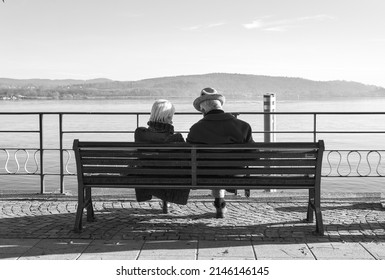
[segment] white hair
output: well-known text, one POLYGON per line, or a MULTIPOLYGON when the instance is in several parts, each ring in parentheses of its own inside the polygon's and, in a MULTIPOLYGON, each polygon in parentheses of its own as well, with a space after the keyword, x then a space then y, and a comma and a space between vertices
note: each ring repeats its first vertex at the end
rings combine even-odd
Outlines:
POLYGON ((206 100, 200 103, 200 109, 205 113, 207 113, 212 110, 217 109, 222 109, 222 105, 220 101, 218 100, 206 100))
POLYGON ((163 123, 172 124, 172 119, 175 112, 175 108, 173 104, 169 101, 164 99, 160 99, 155 101, 153 105, 151 110, 150 121, 163 123))

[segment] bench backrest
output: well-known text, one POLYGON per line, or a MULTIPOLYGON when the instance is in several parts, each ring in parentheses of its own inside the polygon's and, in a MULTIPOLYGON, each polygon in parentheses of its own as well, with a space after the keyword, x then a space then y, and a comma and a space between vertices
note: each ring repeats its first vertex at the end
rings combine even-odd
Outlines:
POLYGON ((126 142, 82 142, 78 140, 74 140, 73 148, 75 152, 79 184, 84 186, 101 187, 147 187, 162 186, 162 188, 175 188, 179 187, 202 188, 230 187, 237 188, 264 188, 268 187, 297 189, 306 188, 315 188, 320 185, 322 158, 324 147, 323 141, 294 143, 290 142, 236 144, 228 145, 194 145, 186 143, 164 144, 149 144, 126 142))

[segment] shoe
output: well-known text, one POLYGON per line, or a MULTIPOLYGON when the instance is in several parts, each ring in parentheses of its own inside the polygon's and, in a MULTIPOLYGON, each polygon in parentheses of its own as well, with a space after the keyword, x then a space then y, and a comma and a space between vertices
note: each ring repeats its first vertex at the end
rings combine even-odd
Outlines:
POLYGON ((224 218, 226 217, 227 209, 228 208, 224 207, 222 208, 216 208, 216 216, 217 220, 219 218, 224 218))
POLYGON ((225 198, 215 198, 214 205, 216 209, 216 218, 225 218, 227 212, 226 203, 224 199, 225 198))

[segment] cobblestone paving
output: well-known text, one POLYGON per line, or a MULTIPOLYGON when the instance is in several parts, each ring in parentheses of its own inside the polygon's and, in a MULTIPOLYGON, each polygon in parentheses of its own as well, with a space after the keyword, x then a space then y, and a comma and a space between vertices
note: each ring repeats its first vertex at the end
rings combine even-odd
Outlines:
POLYGON ((214 219, 214 210, 211 199, 199 198, 191 199, 187 206, 172 205, 169 214, 162 214, 159 201, 155 200, 151 202, 139 203, 132 199, 100 199, 94 202, 94 206, 96 218, 96 222, 86 222, 84 217, 84 230, 80 233, 74 233, 73 228, 77 203, 75 198, 62 197, 44 198, 35 197, 30 199, 0 199, 0 238, 45 238, 51 239, 57 238, 120 240, 244 240, 259 241, 263 243, 280 242, 385 242, 385 211, 379 202, 371 201, 354 201, 335 199, 330 199, 322 203, 323 216, 325 229, 325 235, 321 237, 313 234, 315 223, 303 223, 307 207, 306 200, 258 201, 254 199, 228 198, 228 214, 226 219, 214 219))

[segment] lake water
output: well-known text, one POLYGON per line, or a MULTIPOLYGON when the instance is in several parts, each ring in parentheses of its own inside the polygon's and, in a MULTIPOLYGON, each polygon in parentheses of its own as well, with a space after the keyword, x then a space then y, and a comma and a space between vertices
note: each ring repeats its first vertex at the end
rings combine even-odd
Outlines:
MULTIPOLYGON (((323 101, 281 101, 277 99, 276 112, 384 112, 384 115, 320 115, 317 119, 317 129, 323 131, 354 130, 369 131, 385 131, 385 98, 370 98, 366 99, 339 99, 323 101)), ((0 101, 0 112, 141 112, 146 113, 150 111, 153 100, 72 100, 58 101, 24 100, 22 101, 0 101)), ((94 133, 89 134, 73 133, 65 133, 64 138, 64 147, 70 150, 74 138, 85 140, 101 140, 132 141, 133 135, 128 131, 133 131, 136 127, 136 116, 108 115, 68 115, 63 117, 63 131, 102 131, 117 130, 123 133, 108 134, 94 133)), ((317 138, 325 141, 327 150, 385 150, 384 134, 350 134, 344 133, 338 134, 320 133, 317 138)), ((323 191, 364 192, 385 191, 384 182, 385 178, 323 178, 323 191)), ((227 112, 241 112, 240 118, 250 123, 254 132, 254 141, 263 141, 263 133, 257 133, 263 130, 263 115, 242 114, 242 112, 263 112, 262 100, 243 101, 239 100, 228 100, 224 107, 227 112)), ((6 155, 2 148, 38 148, 38 134, 10 133, 0 133, 0 173, 4 173, 6 155)), ((313 115, 276 115, 276 131, 311 131, 313 127, 313 115)), ((5 175, 0 177, 0 191, 7 190, 39 192, 39 176, 15 176, 5 175)), ((0 130, 38 130, 38 117, 29 115, 0 115, 0 130)), ((59 144, 58 115, 45 115, 44 120, 44 149, 57 149, 59 144)), ((175 115, 174 120, 175 130, 183 132, 185 137, 190 126, 202 117, 198 114, 192 115, 175 115)), ((59 173, 59 153, 55 151, 45 151, 45 171, 49 173, 59 173)), ((276 135, 276 141, 313 141, 313 134, 284 133, 276 135)), ((195 113, 190 100, 171 100, 175 105, 177 112, 195 113)), ((57 192, 59 183, 58 176, 47 176, 45 182, 47 191, 57 192)), ((71 192, 76 189, 76 177, 65 177, 65 189, 71 192)), ((142 115, 139 120, 139 125, 145 126, 149 115, 142 115)), ((72 158, 67 166, 70 172, 75 172, 75 166, 72 158)), ((8 164, 11 171, 16 170, 17 166, 12 158, 8 164)), ((30 158, 26 167, 32 171, 36 168, 30 158)), ((327 161, 324 161, 324 173, 328 172, 327 161)), ((18 159, 27 158, 18 151, 18 159)))

